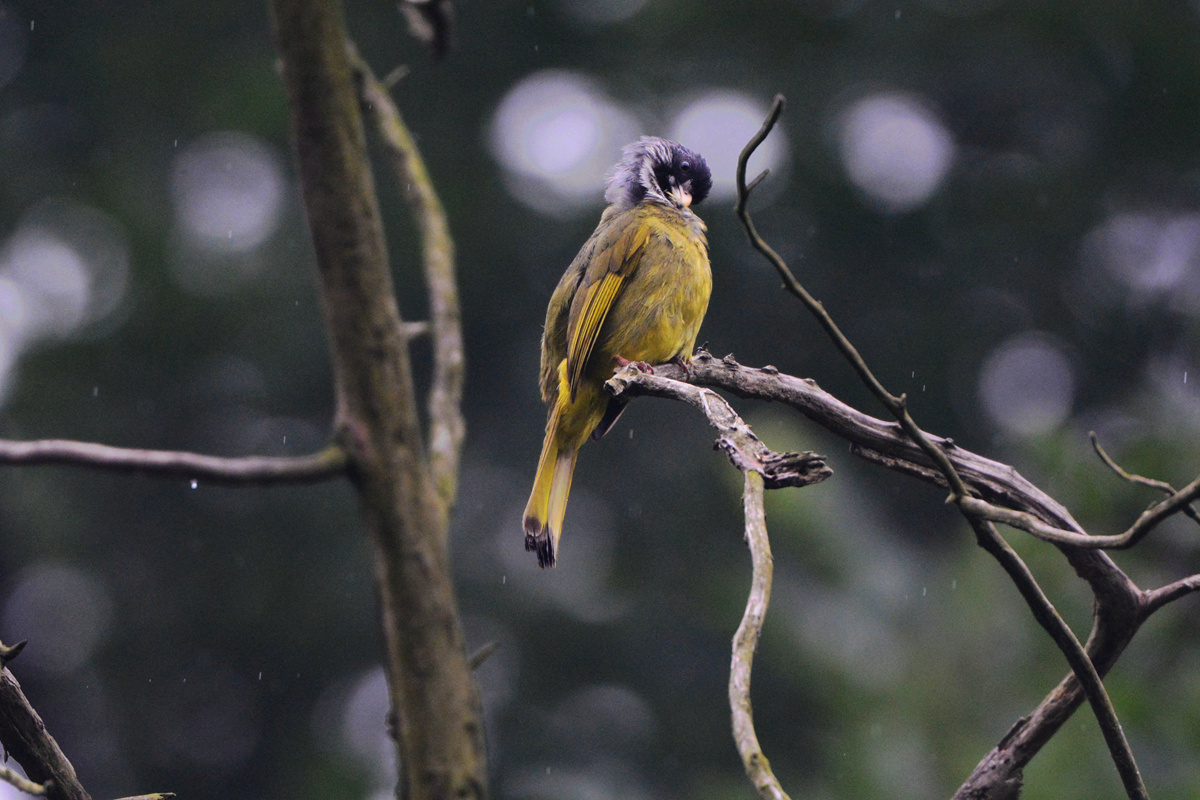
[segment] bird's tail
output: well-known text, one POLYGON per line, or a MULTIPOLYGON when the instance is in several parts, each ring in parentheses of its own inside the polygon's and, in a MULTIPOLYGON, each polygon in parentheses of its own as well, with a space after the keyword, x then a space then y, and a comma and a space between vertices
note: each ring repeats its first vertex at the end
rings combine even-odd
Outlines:
POLYGON ((532 492, 524 513, 525 549, 536 553, 540 568, 551 567, 555 565, 564 516, 578 450, 560 450, 557 441, 559 407, 556 407, 549 421, 532 492))

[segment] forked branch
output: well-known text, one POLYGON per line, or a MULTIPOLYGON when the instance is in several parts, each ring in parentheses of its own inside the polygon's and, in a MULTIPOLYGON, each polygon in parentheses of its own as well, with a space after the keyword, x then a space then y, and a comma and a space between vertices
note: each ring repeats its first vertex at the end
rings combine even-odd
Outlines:
POLYGON ((653 395, 682 401, 700 410, 719 434, 714 448, 723 451, 744 476, 743 500, 746 538, 752 561, 751 587, 743 618, 733 640, 729 686, 729 696, 734 739, 748 776, 764 800, 788 800, 761 747, 754 727, 750 694, 751 675, 754 655, 770 600, 773 566, 763 507, 763 489, 810 485, 824 480, 833 474, 822 457, 814 453, 776 453, 767 447, 723 398, 712 391, 665 377, 660 372, 687 377, 677 365, 662 365, 651 376, 630 365, 619 371, 605 386, 612 395, 653 395))
POLYGON ((888 409, 907 436, 915 443, 941 474, 950 490, 949 501, 956 504, 973 529, 979 544, 999 561, 1039 622, 1062 651, 1084 690, 1096 715, 1106 742, 1128 796, 1135 800, 1149 798, 1117 717, 1094 665, 1075 635, 1058 614, 1020 558, 997 533, 987 512, 993 511, 992 505, 972 497, 965 483, 947 454, 915 422, 908 410, 905 395, 892 395, 878 380, 859 353, 819 302, 800 283, 780 255, 766 243, 758 233, 748 210, 749 192, 763 180, 765 173, 747 186, 746 169, 749 158, 770 133, 782 113, 785 98, 777 95, 763 125, 742 151, 737 166, 737 199, 735 210, 753 247, 765 257, 783 280, 785 289, 799 300, 815 318, 870 392, 888 409))

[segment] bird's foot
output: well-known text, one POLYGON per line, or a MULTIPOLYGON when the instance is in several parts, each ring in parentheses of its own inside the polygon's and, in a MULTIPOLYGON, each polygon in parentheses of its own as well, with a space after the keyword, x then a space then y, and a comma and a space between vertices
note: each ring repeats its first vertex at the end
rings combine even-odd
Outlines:
POLYGON ((693 376, 690 358, 686 358, 681 355, 677 355, 670 359, 668 363, 674 364, 682 369, 684 373, 684 378, 685 382, 691 382, 693 376))
POLYGON ((622 368, 632 366, 641 372, 653 375, 654 371, 653 367, 645 361, 630 361, 617 354, 614 358, 617 365, 622 368))

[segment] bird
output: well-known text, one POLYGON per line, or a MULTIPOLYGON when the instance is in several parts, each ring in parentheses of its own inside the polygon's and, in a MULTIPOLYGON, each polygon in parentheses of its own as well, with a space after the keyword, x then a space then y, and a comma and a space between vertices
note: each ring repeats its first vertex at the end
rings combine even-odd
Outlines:
POLYGON ((558 282, 548 305, 541 349, 540 390, 548 409, 545 437, 532 490, 524 514, 525 550, 535 552, 540 568, 556 565, 565 511, 578 451, 589 437, 598 440, 613 426, 628 401, 607 396, 603 386, 617 368, 631 363, 645 371, 653 371, 650 365, 675 362, 688 367, 710 299, 712 284, 705 224, 693 210, 712 189, 711 171, 703 157, 675 141, 646 135, 625 147, 605 186, 606 207, 596 228, 558 282))

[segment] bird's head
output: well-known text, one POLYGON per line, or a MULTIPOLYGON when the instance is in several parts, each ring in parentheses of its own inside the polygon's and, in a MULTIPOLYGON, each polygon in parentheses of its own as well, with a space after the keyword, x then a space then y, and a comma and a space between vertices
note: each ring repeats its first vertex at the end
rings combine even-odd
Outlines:
POLYGON ((628 208, 646 202, 652 202, 683 209, 701 202, 708 194, 712 186, 711 173, 703 157, 675 142, 660 138, 646 136, 625 147, 622 160, 617 164, 607 183, 605 198, 611 204, 628 208))

